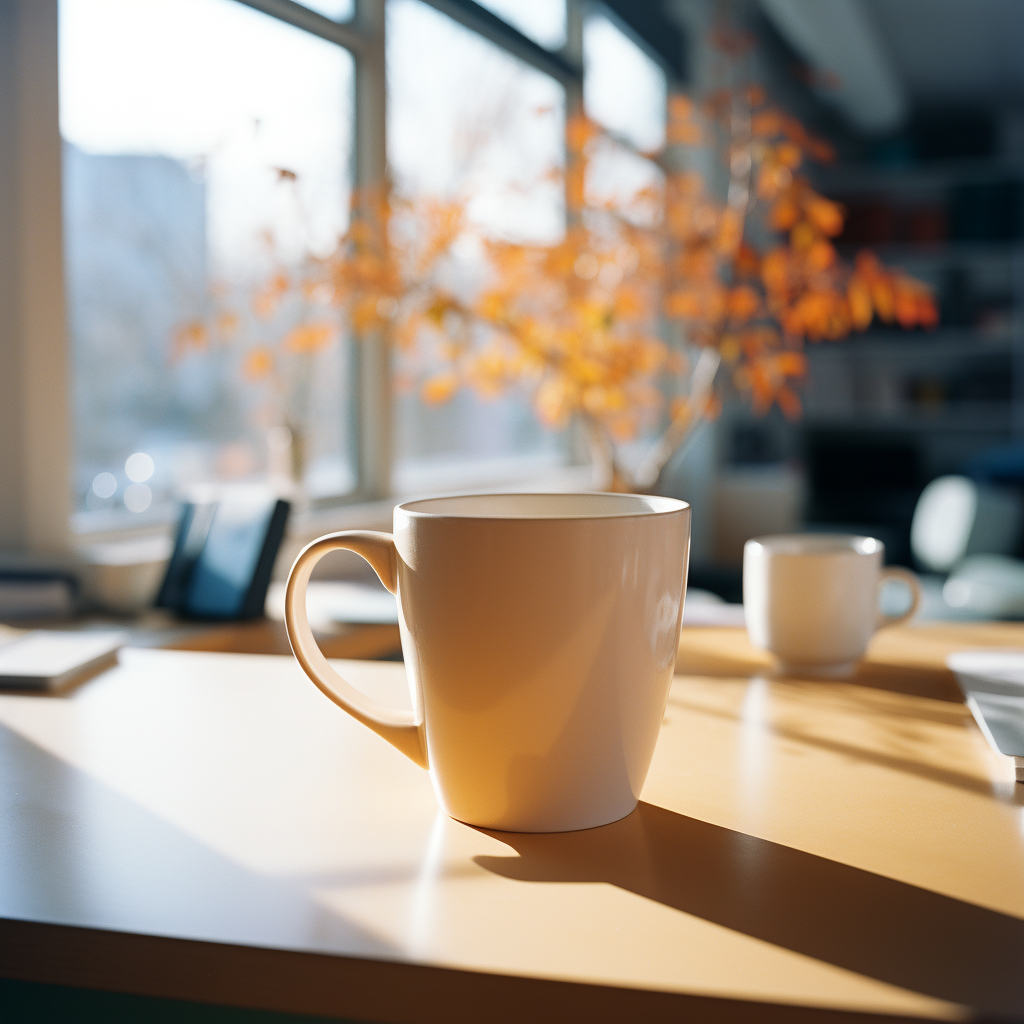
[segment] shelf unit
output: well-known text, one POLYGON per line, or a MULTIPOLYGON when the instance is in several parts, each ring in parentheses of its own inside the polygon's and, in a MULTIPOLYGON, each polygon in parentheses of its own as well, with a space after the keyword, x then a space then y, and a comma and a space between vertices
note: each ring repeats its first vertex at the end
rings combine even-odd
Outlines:
POLYGON ((805 394, 805 430, 846 428, 859 433, 867 429, 913 432, 921 451, 922 471, 929 477, 958 470, 964 461, 981 448, 1024 438, 1024 247, 1019 244, 953 244, 943 247, 876 246, 883 259, 934 285, 947 319, 974 318, 974 324, 960 322, 928 332, 875 329, 837 344, 808 345, 809 379, 805 394), (950 434, 964 435, 951 443, 950 434))
POLYGON ((838 345, 810 345, 805 429, 880 430, 914 435, 925 477, 957 470, 975 450, 1024 438, 1024 160, 1004 156, 907 166, 843 166, 821 169, 815 173, 815 187, 848 206, 847 230, 839 245, 844 256, 851 259, 859 248, 870 247, 889 265, 898 266, 934 287, 940 303, 940 327, 933 332, 874 329, 838 345))

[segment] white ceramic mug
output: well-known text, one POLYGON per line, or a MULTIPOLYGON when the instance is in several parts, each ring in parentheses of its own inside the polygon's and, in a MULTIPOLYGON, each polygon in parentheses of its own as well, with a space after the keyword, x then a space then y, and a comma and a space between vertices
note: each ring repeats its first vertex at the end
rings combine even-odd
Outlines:
POLYGON ((464 495, 415 501, 394 508, 394 534, 352 530, 323 537, 300 552, 287 582, 285 619, 293 651, 308 676, 332 700, 430 771, 438 801, 452 817, 477 826, 514 831, 567 831, 597 826, 622 818, 635 807, 649 767, 665 709, 678 646, 689 550, 690 506, 669 498, 605 494, 464 495), (334 549, 351 549, 369 561, 386 587, 398 596, 401 633, 414 709, 411 714, 389 710, 354 689, 334 671, 315 644, 306 616, 305 593, 311 570, 323 555, 334 549))
POLYGON ((807 534, 762 537, 747 541, 744 548, 743 585, 744 613, 749 636, 753 645, 771 652, 781 661, 783 671, 803 675, 841 677, 851 674, 877 628, 906 621, 916 612, 921 597, 917 576, 900 567, 883 568, 884 544, 875 538, 847 535, 807 534), (911 606, 903 615, 883 615, 878 608, 879 587, 887 580, 900 580, 911 592, 911 606))

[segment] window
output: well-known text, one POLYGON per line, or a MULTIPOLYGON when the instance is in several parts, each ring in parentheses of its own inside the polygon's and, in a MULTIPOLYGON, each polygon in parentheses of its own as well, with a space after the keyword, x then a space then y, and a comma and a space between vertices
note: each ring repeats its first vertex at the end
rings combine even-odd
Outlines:
POLYGON ((667 101, 665 76, 659 66, 605 16, 593 13, 585 19, 583 34, 584 74, 584 103, 587 115, 608 129, 617 142, 606 146, 587 183, 588 195, 595 203, 619 202, 645 188, 660 186, 662 178, 659 168, 639 154, 660 148, 664 143, 667 101))
POLYGON ((583 43, 586 74, 584 84, 584 101, 588 115, 641 151, 654 151, 662 145, 665 137, 666 85, 664 74, 656 63, 606 17, 592 13, 585 21, 583 43))
POLYGON ((69 321, 74 363, 75 491, 79 511, 149 517, 173 514, 172 499, 198 481, 241 479, 266 473, 283 420, 302 389, 308 486, 314 495, 343 493, 353 487, 347 347, 341 342, 282 368, 280 379, 245 384, 245 360, 254 345, 278 337, 305 314, 301 297, 283 296, 273 311, 256 309, 256 288, 275 265, 286 271, 307 251, 327 252, 347 222, 352 142, 353 59, 345 49, 229 0, 61 0, 60 115, 64 150, 65 259, 69 321), (175 351, 174 339, 193 321, 220 325, 175 351))
MULTIPOLYGON (((664 144, 667 108, 667 89, 665 75, 659 66, 607 17, 591 11, 583 25, 584 85, 584 104, 587 115, 607 129, 613 137, 601 147, 600 156, 589 166, 586 187, 588 201, 598 206, 606 204, 622 209, 624 203, 645 188, 659 194, 665 181, 660 166, 641 154, 657 150, 664 144)), ((651 435, 623 448, 623 457, 627 460, 642 458, 650 443, 651 435)), ((647 212, 634 208, 624 213, 628 218, 643 221, 647 212)), ((649 214, 658 217, 656 207, 649 214)))
MULTIPOLYGON (((373 443, 372 398, 387 387, 380 359, 361 359, 329 302, 316 315, 330 319, 335 342, 276 388, 246 375, 252 348, 287 332, 308 313, 291 293, 268 309, 259 288, 274 267, 288 275, 305 257, 327 254, 347 224, 354 168, 371 166, 379 136, 370 122, 356 125, 355 68, 361 53, 373 62, 377 16, 386 13, 386 95, 360 108, 359 118, 385 110, 390 174, 398 189, 410 195, 468 196, 468 219, 488 237, 541 242, 556 241, 565 229, 564 196, 550 172, 564 161, 565 88, 584 84, 569 62, 474 32, 421 0, 365 0, 368 18, 355 20, 355 0, 305 0, 298 4, 251 0, 59 0, 59 102, 63 155, 63 260, 72 365, 74 526, 87 531, 168 520, 181 493, 201 483, 263 479, 281 465, 285 396, 293 386, 305 390, 306 421, 284 423, 302 445, 305 489, 315 498, 379 495, 390 470, 395 491, 496 482, 566 461, 567 440, 540 427, 524 394, 485 400, 467 392, 442 407, 425 407, 416 394, 399 393, 391 410, 394 452, 373 443)), ((630 41, 596 13, 588 19, 588 105, 622 137, 623 165, 638 159, 631 149, 654 144, 659 113, 640 124, 625 121, 600 66, 609 52, 625 46, 635 64, 626 87, 664 98, 664 82, 630 41)), ((484 6, 544 48, 579 52, 564 0, 485 0, 484 6)), ((482 262, 469 244, 453 263, 453 287, 471 289, 482 262)), ((371 70, 362 82, 371 94, 385 85, 371 70)))
MULTIPOLYGON (((398 189, 408 194, 424 193, 445 198, 470 195, 467 217, 491 237, 544 242, 556 240, 564 230, 564 201, 558 186, 544 177, 564 159, 564 93, 559 84, 417 0, 389 0, 387 38, 389 163, 398 189)), ((565 460, 563 439, 540 426, 524 396, 513 394, 486 400, 464 390, 443 406, 425 406, 415 392, 400 392, 396 401, 396 490, 417 491, 432 486, 456 486, 480 476, 481 463, 487 462, 491 473, 514 475, 517 466, 532 468, 565 460)), ((467 251, 454 285, 470 286, 479 264, 475 252, 467 251)))
POLYGON ((566 6, 564 0, 479 0, 482 6, 488 9, 540 45, 554 50, 564 46, 566 39, 566 6))
POLYGON ((336 21, 342 22, 351 20, 354 15, 354 0, 301 0, 303 6, 336 21))

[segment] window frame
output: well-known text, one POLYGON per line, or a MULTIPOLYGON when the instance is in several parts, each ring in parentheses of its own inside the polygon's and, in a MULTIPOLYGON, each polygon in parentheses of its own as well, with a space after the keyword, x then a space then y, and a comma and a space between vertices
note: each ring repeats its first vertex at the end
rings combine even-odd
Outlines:
MULTIPOLYGON (((61 156, 58 105, 58 0, 16 0, 1 6, 0 42, 0 125, 15 142, 0 162, 0 185, 10 184, 0 202, 0 250, 6 240, 10 274, 0 274, 0 301, 8 300, 12 313, 0 327, 0 364, 14 369, 0 380, 0 429, 14 442, 0 447, 0 477, 8 483, 0 497, 0 548, 33 552, 67 552, 77 542, 98 539, 101 531, 72 526, 71 466, 74 452, 70 392, 70 359, 62 260, 52 256, 63 251, 60 195, 61 156)), ((349 50, 355 62, 355 99, 353 184, 356 188, 384 180, 387 171, 385 30, 386 0, 356 0, 353 20, 339 23, 291 0, 235 0, 240 3, 349 50)), ((351 494, 319 501, 310 518, 324 521, 331 511, 365 503, 378 505, 392 496, 394 414, 391 355, 383 337, 363 339, 354 349, 354 406, 356 486, 351 494)), ((583 24, 590 2, 567 0, 566 44, 558 51, 546 49, 473 0, 421 0, 562 85, 565 90, 567 112, 581 107, 583 98, 583 24)), ((154 526, 126 525, 106 536, 153 532, 154 526)))
MULTIPOLYGON (((347 48, 355 60, 354 188, 372 186, 386 179, 387 166, 386 0, 356 0, 353 21, 339 24, 290 0, 237 0, 245 4, 347 48)), ((323 509, 391 498, 395 455, 393 442, 395 429, 391 352, 382 337, 362 338, 353 352, 355 395, 356 487, 350 494, 318 503, 323 509)), ((560 83, 566 91, 567 110, 582 102, 582 2, 567 0, 567 40, 561 52, 547 50, 473 0, 421 0, 458 23, 560 83)))

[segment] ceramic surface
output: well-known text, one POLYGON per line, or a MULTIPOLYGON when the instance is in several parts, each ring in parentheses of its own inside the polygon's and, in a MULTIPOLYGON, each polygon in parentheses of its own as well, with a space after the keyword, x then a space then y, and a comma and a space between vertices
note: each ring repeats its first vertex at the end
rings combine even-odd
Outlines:
POLYGON ((429 771, 440 804, 452 817, 479 826, 516 831, 560 831, 587 828, 618 820, 635 807, 651 761, 672 678, 680 630, 689 547, 690 507, 673 499, 627 495, 467 495, 410 502, 394 509, 394 535, 357 531, 329 535, 308 546, 296 560, 286 590, 286 622, 295 656, 315 684, 333 700, 429 771), (413 713, 390 712, 345 683, 318 651, 307 623, 304 594, 313 566, 328 550, 352 549, 367 559, 399 601, 402 637, 413 702, 413 713))
POLYGON ((784 669, 802 674, 844 676, 852 672, 877 628, 906 621, 916 612, 920 599, 919 583, 913 573, 898 567, 883 568, 884 545, 874 538, 838 535, 784 535, 752 539, 745 544, 743 575, 744 612, 751 643, 778 656, 784 669), (911 605, 906 613, 896 616, 882 615, 878 608, 878 590, 885 580, 899 580, 911 591, 911 605))

